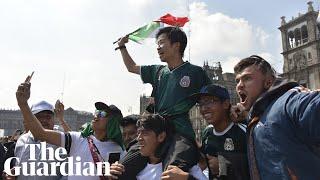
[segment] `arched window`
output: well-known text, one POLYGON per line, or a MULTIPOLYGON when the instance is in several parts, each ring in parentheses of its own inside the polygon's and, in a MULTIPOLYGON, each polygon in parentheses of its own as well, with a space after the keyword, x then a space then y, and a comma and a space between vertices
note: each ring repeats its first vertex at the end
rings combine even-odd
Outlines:
POLYGON ((308 35, 307 26, 305 25, 301 27, 302 41, 302 43, 307 43, 308 41, 308 35))
POLYGON ((298 46, 302 44, 301 32, 299 28, 297 28, 294 30, 295 44, 297 46, 298 46))
POLYGON ((290 48, 294 48, 295 46, 295 44, 294 41, 295 43, 294 39, 294 35, 293 31, 289 31, 288 36, 289 46, 290 48))

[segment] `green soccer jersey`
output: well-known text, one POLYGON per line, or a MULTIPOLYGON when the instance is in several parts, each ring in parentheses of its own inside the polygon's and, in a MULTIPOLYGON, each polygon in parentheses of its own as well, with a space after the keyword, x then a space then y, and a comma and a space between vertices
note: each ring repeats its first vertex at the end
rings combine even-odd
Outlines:
POLYGON ((195 65, 190 64, 189 62, 186 62, 174 69, 170 70, 167 65, 160 70, 162 71, 158 71, 161 66, 162 65, 141 66, 141 78, 144 83, 149 83, 156 87, 154 96, 155 100, 155 111, 162 115, 173 116, 171 120, 172 120, 175 125, 176 130, 183 135, 186 135, 193 138, 195 135, 189 117, 188 113, 189 111, 195 103, 195 101, 188 98, 191 94, 199 92, 201 88, 206 85, 211 83, 211 81, 204 70, 200 67, 195 65))

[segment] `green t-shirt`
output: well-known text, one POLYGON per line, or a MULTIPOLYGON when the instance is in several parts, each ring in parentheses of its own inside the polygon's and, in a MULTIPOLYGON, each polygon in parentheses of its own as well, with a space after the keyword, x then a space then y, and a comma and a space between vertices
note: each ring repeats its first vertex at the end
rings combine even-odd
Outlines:
POLYGON ((201 88, 206 85, 211 83, 211 81, 204 70, 200 67, 195 65, 190 64, 189 62, 186 62, 181 65, 175 69, 171 70, 166 65, 160 72, 159 79, 157 79, 157 73, 161 65, 141 66, 141 78, 144 83, 149 83, 153 85, 157 84, 154 96, 155 100, 155 111, 160 114, 165 115, 177 115, 172 118, 174 124, 177 131, 183 135, 190 136, 188 137, 194 138, 195 136, 189 117, 188 113, 190 109, 195 103, 195 101, 188 98, 191 94, 199 92, 201 88))

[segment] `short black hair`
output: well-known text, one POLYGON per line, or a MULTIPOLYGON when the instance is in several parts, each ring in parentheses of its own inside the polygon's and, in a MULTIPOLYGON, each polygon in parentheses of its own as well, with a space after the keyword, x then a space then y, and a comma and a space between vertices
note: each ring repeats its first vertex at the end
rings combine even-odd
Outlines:
POLYGON ((166 34, 171 43, 172 44, 176 42, 178 42, 180 43, 180 47, 179 51, 182 58, 184 56, 184 52, 187 45, 187 37, 184 31, 179 28, 180 27, 176 27, 168 26, 170 27, 165 27, 160 29, 157 33, 156 36, 156 40, 162 34, 166 34))
POLYGON ((234 72, 235 74, 239 74, 246 68, 252 65, 256 65, 259 69, 264 75, 271 75, 274 79, 276 76, 276 72, 272 67, 266 60, 261 57, 256 55, 252 55, 252 56, 245 58, 241 60, 236 64, 234 68, 234 72))
POLYGON ((170 120, 166 120, 165 118, 158 114, 151 114, 149 115, 143 116, 138 120, 137 125, 138 129, 144 129, 153 131, 158 135, 163 132, 165 132, 168 134, 166 135, 172 134, 174 130, 173 125, 170 120))
POLYGON ((160 115, 158 114, 148 114, 150 115, 142 116, 142 118, 138 120, 137 124, 138 130, 140 129, 144 129, 153 131, 157 136, 163 132, 167 133, 166 134, 165 140, 159 145, 155 152, 155 156, 163 160, 166 156, 167 148, 169 148, 169 143, 173 137, 174 132, 175 134, 175 129, 173 124, 171 120, 166 119, 160 115))
POLYGON ((120 125, 123 127, 130 125, 136 125, 136 124, 140 117, 140 115, 134 114, 126 116, 121 120, 120 125))

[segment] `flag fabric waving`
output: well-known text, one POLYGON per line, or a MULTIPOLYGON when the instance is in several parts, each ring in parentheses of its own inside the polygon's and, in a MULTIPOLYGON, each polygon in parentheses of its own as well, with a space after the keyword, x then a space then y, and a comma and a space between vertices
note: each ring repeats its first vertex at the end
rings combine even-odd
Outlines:
POLYGON ((138 43, 142 43, 146 38, 150 38, 154 37, 155 33, 160 28, 164 26, 163 24, 167 24, 168 25, 182 27, 189 21, 188 17, 175 17, 170 14, 166 14, 158 19, 158 20, 153 21, 148 24, 144 26, 139 28, 133 32, 129 34, 129 39, 133 41, 138 43))
POLYGON ((168 13, 168 14, 165 15, 159 18, 159 21, 169 25, 175 26, 182 27, 189 21, 188 17, 175 17, 168 13))
POLYGON ((152 22, 148 24, 142 27, 141 27, 129 35, 129 39, 135 42, 140 43, 145 39, 152 36, 153 33, 161 27, 160 22, 152 22))

